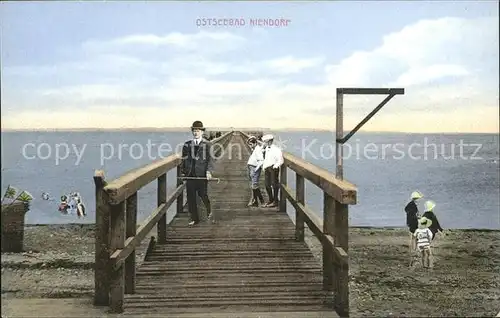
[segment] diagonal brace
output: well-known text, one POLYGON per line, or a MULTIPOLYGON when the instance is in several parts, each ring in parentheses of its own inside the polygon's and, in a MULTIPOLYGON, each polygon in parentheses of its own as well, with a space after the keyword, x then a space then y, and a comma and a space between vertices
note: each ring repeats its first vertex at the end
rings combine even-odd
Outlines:
POLYGON ((374 109, 357 125, 356 125, 354 129, 341 139, 336 139, 336 141, 342 144, 346 143, 365 123, 374 116, 379 110, 393 98, 397 93, 391 93, 374 109))
POLYGON ((404 95, 404 88, 350 88, 337 88, 336 120, 336 150, 335 154, 336 160, 336 178, 343 180, 343 144, 349 140, 362 126, 396 95, 404 95), (343 94, 377 94, 375 95, 383 94, 388 94, 388 96, 372 111, 350 132, 345 136, 343 136, 343 94))

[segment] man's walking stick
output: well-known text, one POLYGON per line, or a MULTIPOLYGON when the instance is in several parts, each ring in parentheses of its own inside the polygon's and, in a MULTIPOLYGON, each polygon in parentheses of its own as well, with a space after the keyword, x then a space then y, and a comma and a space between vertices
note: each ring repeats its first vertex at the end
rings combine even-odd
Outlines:
POLYGON ((213 178, 209 179, 205 177, 178 177, 178 179, 185 180, 202 180, 213 181, 217 181, 217 183, 220 183, 220 178, 213 178))

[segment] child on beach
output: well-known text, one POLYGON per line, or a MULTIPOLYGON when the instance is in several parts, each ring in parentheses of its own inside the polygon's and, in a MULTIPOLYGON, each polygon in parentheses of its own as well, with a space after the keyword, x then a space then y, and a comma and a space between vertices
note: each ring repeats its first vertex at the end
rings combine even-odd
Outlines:
POLYGON ((444 235, 443 231, 444 231, 439 222, 433 210, 436 205, 433 201, 426 201, 425 204, 425 211, 423 215, 423 216, 431 221, 429 228, 432 233, 434 238, 437 233, 438 232, 439 232, 444 235))
POLYGON ((433 238, 433 234, 429 228, 433 222, 429 219, 425 217, 420 218, 418 223, 418 227, 413 234, 416 239, 416 243, 418 251, 420 252, 422 265, 424 268, 428 268, 432 266, 431 257, 432 253, 431 252, 431 243, 433 238))
POLYGON ((423 194, 418 191, 414 191, 411 195, 411 201, 407 204, 405 208, 406 216, 406 223, 410 232, 410 253, 415 250, 416 246, 415 238, 413 234, 418 227, 418 223, 419 213, 418 208, 416 203, 418 199, 423 198, 423 194))

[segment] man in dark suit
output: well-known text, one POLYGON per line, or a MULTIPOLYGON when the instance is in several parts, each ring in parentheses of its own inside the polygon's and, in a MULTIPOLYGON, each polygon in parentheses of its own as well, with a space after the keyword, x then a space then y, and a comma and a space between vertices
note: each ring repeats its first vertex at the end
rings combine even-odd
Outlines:
POLYGON ((201 121, 195 121, 192 125, 191 130, 194 138, 185 142, 182 151, 182 164, 181 168, 184 176, 198 179, 186 179, 186 185, 188 208, 191 218, 189 225, 191 226, 199 223, 200 220, 198 212, 196 194, 200 197, 206 207, 208 218, 212 219, 211 207, 207 192, 208 182, 212 177, 213 168, 214 164, 212 144, 207 140, 202 137, 205 130, 201 121))

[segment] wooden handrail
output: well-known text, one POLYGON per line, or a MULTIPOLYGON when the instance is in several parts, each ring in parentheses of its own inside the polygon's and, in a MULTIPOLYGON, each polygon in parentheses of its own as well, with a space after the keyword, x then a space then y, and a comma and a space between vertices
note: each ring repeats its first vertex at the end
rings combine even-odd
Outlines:
POLYGON ((219 137, 215 138, 209 141, 213 143, 218 143, 219 141, 224 140, 224 138, 231 136, 233 133, 233 131, 229 131, 224 134, 223 134, 219 137))
POLYGON ((134 193, 135 193, 143 187, 156 179, 166 171, 168 171, 180 164, 182 160, 180 154, 174 154, 165 158, 131 171, 107 184, 104 188, 104 190, 108 195, 110 204, 114 205, 118 204, 134 193))
POLYGON ((348 204, 352 205, 356 204, 356 199, 357 190, 354 185, 346 181, 335 178, 335 175, 322 168, 316 166, 308 162, 289 153, 285 152, 283 154, 285 165, 305 178, 333 197, 337 201, 343 204, 348 204))
MULTIPOLYGON (((334 307, 338 314, 347 318, 349 314, 349 283, 348 230, 348 205, 357 204, 357 190, 354 185, 344 180, 337 179, 335 175, 287 152, 283 152, 284 162, 280 169, 280 199, 279 210, 286 213, 287 199, 295 209, 295 236, 297 241, 304 241, 304 224, 307 224, 309 228, 322 245, 323 249, 322 257, 323 263, 323 288, 334 293, 334 307), (323 190, 324 197, 323 220, 305 205, 305 188, 304 179, 308 180, 323 190), (296 176, 296 196, 287 185, 287 172, 288 168, 294 171, 296 176)), ((241 135, 247 140, 249 135, 240 131, 241 135)), ((249 147, 245 140, 245 144, 249 147)))
MULTIPOLYGON (((124 293, 135 293, 135 250, 156 224, 158 233, 158 244, 166 244, 167 214, 168 208, 176 201, 177 207, 176 212, 180 213, 183 209, 183 195, 185 184, 177 178, 175 191, 167 198, 167 171, 177 167, 177 176, 179 177, 181 173, 180 165, 182 161, 182 155, 178 153, 131 171, 107 184, 103 170, 96 170, 94 178, 96 192, 95 271, 95 286, 94 305, 109 305, 112 313, 123 313, 123 307, 124 293), (137 229, 137 191, 156 179, 158 180, 157 207, 147 219, 137 229)), ((221 136, 210 141, 214 145, 221 145, 215 151, 214 155, 226 147, 233 132, 229 131, 221 136)))
MULTIPOLYGON (((165 172, 170 170, 180 164, 182 160, 181 154, 177 153, 144 166, 133 170, 107 184, 104 189, 108 196, 109 203, 113 205, 118 204, 157 178, 165 172)), ((228 132, 223 135, 210 141, 213 144, 218 144, 222 141, 228 140, 228 138, 233 132, 228 132)), ((224 146, 218 149, 224 148, 224 146)))

